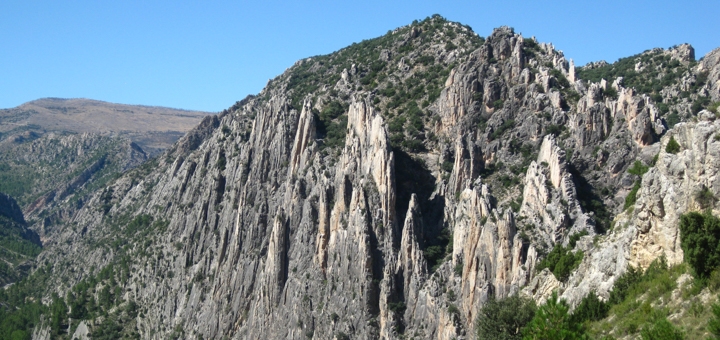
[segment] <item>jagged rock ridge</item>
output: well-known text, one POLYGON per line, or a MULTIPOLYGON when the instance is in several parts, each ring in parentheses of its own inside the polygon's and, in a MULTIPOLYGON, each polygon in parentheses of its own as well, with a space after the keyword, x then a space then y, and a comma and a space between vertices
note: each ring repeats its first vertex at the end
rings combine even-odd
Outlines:
MULTIPOLYGON (((483 40, 466 27, 434 17, 329 55, 304 59, 272 81, 258 96, 250 96, 217 116, 207 118, 154 163, 132 170, 95 194, 65 221, 68 227, 52 233, 38 262, 53 268, 59 293, 112 263, 123 263, 128 269, 120 289, 122 300, 139 304, 142 314, 131 321, 142 339, 176 336, 215 338, 330 338, 393 339, 408 335, 434 339, 471 338, 477 311, 489 297, 522 293, 542 302, 555 289, 573 305, 592 289, 604 297, 628 264, 646 265, 664 252, 673 262, 680 258, 674 222, 699 182, 718 194, 711 175, 682 180, 679 172, 714 173, 714 123, 680 124, 669 130, 655 99, 623 85, 621 78, 592 83, 583 80, 563 54, 551 45, 525 38, 504 26, 483 40), (549 270, 537 271, 538 264, 555 244, 566 245, 575 233, 583 233, 574 250, 585 254, 578 268, 565 280, 558 280, 549 270), (634 186, 634 177, 626 171, 636 159, 648 164, 659 151, 658 164, 642 178, 643 186, 633 211, 621 212, 625 196, 634 186), (673 155, 661 151, 670 133, 688 150, 673 155), (662 171, 662 164, 673 164, 674 174, 662 171)), ((705 62, 688 69, 681 79, 690 83, 707 66, 705 62)), ((715 90, 717 84, 707 80, 695 96, 715 90)), ((675 110, 690 109, 685 101, 673 104, 675 110)))

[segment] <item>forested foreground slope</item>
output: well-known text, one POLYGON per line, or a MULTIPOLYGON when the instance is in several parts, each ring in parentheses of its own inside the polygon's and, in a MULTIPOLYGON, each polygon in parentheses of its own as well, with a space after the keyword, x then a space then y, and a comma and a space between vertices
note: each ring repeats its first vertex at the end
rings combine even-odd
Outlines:
POLYGON ((562 309, 609 301, 598 314, 550 323, 593 336, 636 337, 653 325, 681 328, 689 334, 706 334, 711 304, 716 302, 712 271, 697 273, 693 262, 686 263, 679 223, 683 214, 702 210, 710 221, 720 189, 720 120, 715 121, 720 94, 720 49, 696 61, 691 45, 647 51, 612 64, 594 63, 578 68, 553 46, 500 27, 483 39, 468 27, 434 16, 329 54, 300 60, 255 96, 249 96, 218 115, 208 117, 162 155, 114 179, 57 221, 46 237, 34 274, 6 290, 0 300, 20 327, 37 338, 90 334, 94 340, 122 336, 149 339, 184 338, 272 339, 475 339, 483 307, 511 296, 521 296, 542 305, 535 316, 553 307, 562 318, 562 309))

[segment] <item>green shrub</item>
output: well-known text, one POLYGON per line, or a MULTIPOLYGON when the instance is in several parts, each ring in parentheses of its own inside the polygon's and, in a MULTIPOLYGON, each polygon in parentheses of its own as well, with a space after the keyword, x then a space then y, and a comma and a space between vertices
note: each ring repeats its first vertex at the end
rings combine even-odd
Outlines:
POLYGON ((412 152, 419 152, 425 150, 424 145, 421 140, 415 139, 407 139, 402 142, 402 146, 404 147, 408 150, 412 152))
POLYGON ((143 231, 149 227, 153 221, 153 217, 151 215, 143 214, 139 215, 129 223, 126 227, 125 231, 126 235, 130 236, 134 235, 137 231, 143 231))
POLYGON ((516 200, 511 200, 509 204, 513 212, 518 213, 521 208, 523 200, 522 201, 522 196, 518 196, 516 200))
POLYGON ((520 183, 520 179, 517 177, 511 175, 503 174, 498 179, 503 185, 503 187, 508 188, 508 187, 516 185, 520 183))
POLYGON ((563 131, 563 127, 556 125, 551 124, 546 127, 546 132, 547 134, 551 134, 555 136, 558 136, 563 131))
POLYGON ((594 291, 591 291, 588 295, 584 297, 580 304, 576 307, 572 315, 573 322, 581 323, 588 320, 597 321, 606 317, 610 306, 599 299, 594 291))
POLYGON ((628 194, 625 199, 624 208, 622 209, 626 210, 634 205, 637 199, 637 193, 639 190, 641 186, 641 181, 636 181, 634 186, 628 194))
POLYGON ((608 302, 610 304, 618 304, 623 302, 628 295, 630 291, 637 283, 641 281, 643 276, 643 272, 637 269, 632 266, 628 266, 626 272, 621 275, 616 279, 609 297, 608 302))
POLYGON ((659 160, 659 153, 657 153, 653 158, 651 161, 651 162, 650 166, 654 166, 656 165, 658 160, 659 160))
POLYGON ((569 307, 564 300, 558 300, 557 293, 555 291, 544 305, 540 306, 532 319, 523 330, 524 339, 581 339, 585 337, 585 331, 581 324, 573 322, 569 313, 569 307))
POLYGON ((608 98, 613 99, 613 100, 618 98, 618 94, 616 89, 611 86, 606 86, 608 87, 604 90, 603 91, 603 95, 608 98))
POLYGON ((424 256, 429 265, 431 263, 431 271, 434 271, 441 263, 445 256, 444 247, 441 245, 434 245, 427 248, 423 251, 424 256))
POLYGON ((690 212, 680 216, 680 221, 679 225, 681 240, 681 246, 684 252, 685 261, 693 268, 697 277, 702 278, 706 278, 714 269, 720 265, 720 220, 709 212, 701 214, 697 212, 690 212))
POLYGON ((435 57, 426 55, 424 55, 417 58, 416 63, 418 63, 422 64, 426 66, 431 64, 434 63, 435 59, 435 57))
POLYGON ((581 230, 583 231, 574 234, 570 236, 568 243, 568 249, 573 249, 575 246, 578 240, 582 237, 588 235, 588 234, 587 230, 581 230))
POLYGON ((524 47, 531 49, 539 49, 539 47, 535 41, 531 38, 524 38, 523 43, 524 47))
POLYGON ((539 271, 547 267, 559 281, 565 281, 573 270, 578 267, 584 255, 582 251, 578 251, 575 253, 571 253, 572 247, 565 248, 560 244, 556 244, 551 252, 547 256, 546 258, 539 263, 537 267, 538 271, 539 271))
POLYGON ((400 315, 404 314, 406 307, 405 303, 402 301, 394 303, 389 303, 388 306, 390 310, 399 315, 400 315))
POLYGON ((560 70, 556 69, 552 69, 549 73, 550 75, 555 77, 557 79, 557 83, 561 88, 568 87, 569 83, 567 79, 562 73, 560 70))
POLYGON ((669 129, 672 129, 674 126, 675 125, 681 121, 680 117, 677 112, 672 112, 674 113, 671 113, 667 116, 666 121, 669 129))
POLYGON ((504 103, 504 101, 500 99, 498 99, 492 103, 491 107, 495 109, 501 109, 503 107, 504 103))
POLYGON ((666 152, 669 153, 675 154, 680 151, 680 146, 678 142, 671 136, 671 137, 665 148, 666 152))
POLYGON ((460 315, 460 311, 458 308, 458 307, 453 304, 449 304, 448 307, 448 313, 452 315, 453 316, 459 317, 460 315))
POLYGON ((341 101, 330 101, 325 106, 322 111, 318 112, 316 110, 313 112, 316 116, 316 120, 318 136, 324 140, 323 147, 336 147, 344 145, 346 131, 347 129, 347 113, 349 106, 341 101))
POLYGON ((720 112, 718 112, 718 107, 720 107, 720 102, 713 102, 708 106, 708 110, 712 112, 718 114, 716 113, 720 113, 720 112))
POLYGON ((522 329, 535 317, 536 306, 533 300, 521 297, 518 294, 499 300, 492 298, 480 309, 476 322, 477 340, 499 340, 522 339, 522 329))
POLYGON ((695 115, 699 113, 702 109, 710 104, 710 100, 709 98, 704 96, 700 96, 697 100, 692 103, 691 108, 691 112, 695 115))
POLYGON ((708 330, 714 335, 716 339, 720 337, 720 303, 717 303, 712 305, 712 312, 713 316, 712 317, 708 322, 708 330))
POLYGON ((455 266, 454 268, 454 272, 456 276, 462 276, 463 270, 463 264, 460 260, 455 266))
POLYGON ((388 126, 388 130, 393 133, 400 132, 404 131, 404 125, 407 119, 403 116, 397 116, 389 121, 388 126))
POLYGON ((649 169, 649 166, 644 165, 641 161, 637 160, 634 163, 633 167, 630 169, 628 169, 628 173, 636 175, 641 176, 646 173, 649 169))
POLYGON ((226 159, 224 153, 220 153, 218 160, 216 165, 220 171, 224 171, 226 167, 226 159))
POLYGON ((641 330, 641 336, 643 340, 680 340, 684 339, 683 333, 674 326, 664 317, 657 317, 655 321, 652 324, 648 325, 641 330))
POLYGON ((695 199, 700 205, 703 209, 713 206, 717 199, 710 190, 710 189, 703 185, 703 188, 695 193, 694 196, 695 199))
POLYGON ((489 135, 490 140, 494 140, 496 139, 502 135, 508 130, 515 126, 515 120, 508 120, 504 122, 497 129, 489 135))

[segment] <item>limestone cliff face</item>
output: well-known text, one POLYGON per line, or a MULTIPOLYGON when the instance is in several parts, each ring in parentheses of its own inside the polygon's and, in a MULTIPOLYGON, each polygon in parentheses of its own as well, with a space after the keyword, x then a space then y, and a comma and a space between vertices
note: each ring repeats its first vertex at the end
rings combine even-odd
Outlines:
POLYGON ((703 121, 696 124, 685 123, 677 125, 661 139, 657 162, 642 178, 642 185, 637 195, 637 201, 633 206, 616 217, 614 228, 594 245, 586 239, 580 242, 580 246, 586 255, 577 272, 573 274, 566 285, 558 284, 552 289, 559 289, 564 297, 571 303, 578 303, 590 290, 606 297, 615 279, 626 270, 628 265, 644 268, 660 256, 664 256, 670 265, 683 262, 683 253, 680 247, 680 236, 678 228, 679 216, 689 211, 700 211, 709 207, 716 213, 715 204, 705 205, 697 200, 697 193, 706 188, 715 196, 720 192, 716 178, 719 162, 720 143, 714 138, 720 131, 720 123, 713 121, 703 121), (682 147, 681 151, 675 154, 665 152, 665 146, 670 138, 674 138, 682 147))
POLYGON ((584 231, 590 234, 594 234, 594 222, 582 209, 578 200, 575 186, 572 175, 569 173, 566 162, 566 153, 557 146, 555 139, 551 136, 546 136, 541 145, 537 161, 530 164, 525 180, 523 196, 523 205, 520 210, 521 215, 528 217, 528 221, 540 226, 539 235, 545 244, 566 243, 566 236, 584 231))
POLYGON ((700 211, 707 208, 714 208, 714 202, 701 202, 696 195, 706 187, 715 197, 720 191, 720 183, 717 178, 718 165, 720 165, 720 143, 715 137, 720 131, 718 122, 703 121, 696 124, 680 124, 663 137, 657 163, 643 178, 643 186, 638 193, 638 199, 633 211, 620 216, 618 222, 624 219, 636 228, 639 237, 631 244, 631 263, 645 267, 660 253, 665 255, 669 263, 681 263, 683 258, 677 226, 680 214, 690 211, 700 211), (681 151, 676 154, 667 153, 664 146, 673 137, 681 146, 681 151))
MULTIPOLYGON (((682 260, 676 224, 679 213, 700 208, 692 197, 704 185, 718 196, 716 122, 682 123, 668 131, 654 99, 623 86, 620 79, 587 82, 576 76, 574 64, 551 45, 527 39, 503 26, 475 47, 463 41, 478 39, 464 26, 433 19, 388 33, 386 41, 364 44, 378 60, 347 55, 361 47, 300 61, 256 96, 250 96, 216 117, 208 117, 160 158, 118 178, 77 207, 38 261, 57 272, 56 291, 63 293, 80 280, 123 258, 129 274, 121 289, 124 301, 136 301, 144 313, 135 320, 141 339, 160 339, 182 332, 187 337, 247 339, 297 339, 316 338, 401 339, 410 335, 431 339, 471 338, 478 311, 489 298, 521 293, 543 302, 555 289, 574 306, 591 290, 604 297, 629 264, 645 266, 663 253, 672 264, 682 260), (579 268, 563 281, 536 266, 557 243, 568 247, 572 234, 584 233, 573 250, 585 253, 579 268), (637 179, 626 171, 636 159, 648 164, 659 151, 658 161, 644 177, 635 207, 623 212, 622 203, 637 179), (683 146, 678 154, 668 154, 663 150, 671 135, 683 146), (142 218, 151 218, 147 233, 137 228, 142 218)), ((689 49, 676 49, 676 58, 688 58, 689 49)))
POLYGON ((720 48, 716 48, 705 56, 700 63, 699 69, 707 73, 707 82, 703 90, 714 101, 720 101, 720 48))

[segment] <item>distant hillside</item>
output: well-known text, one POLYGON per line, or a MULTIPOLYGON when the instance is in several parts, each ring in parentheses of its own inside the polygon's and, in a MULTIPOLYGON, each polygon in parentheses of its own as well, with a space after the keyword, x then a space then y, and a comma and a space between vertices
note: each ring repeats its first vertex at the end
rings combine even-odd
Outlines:
POLYGON ((122 136, 105 136, 94 133, 57 133, 51 132, 41 136, 31 132, 0 141, 0 192, 4 192, 14 197, 27 215, 40 210, 55 200, 69 199, 78 200, 85 193, 93 191, 102 186, 110 179, 129 169, 136 167, 147 160, 147 155, 134 143, 122 136))
POLYGON ((71 132, 80 133, 87 132, 116 134, 127 137, 140 146, 150 155, 154 155, 167 148, 186 132, 196 125, 203 117, 213 113, 196 111, 189 111, 162 107, 118 104, 86 99, 73 99, 43 98, 23 104, 14 108, 0 110, 0 140, 16 136, 27 131, 46 132, 71 132))

